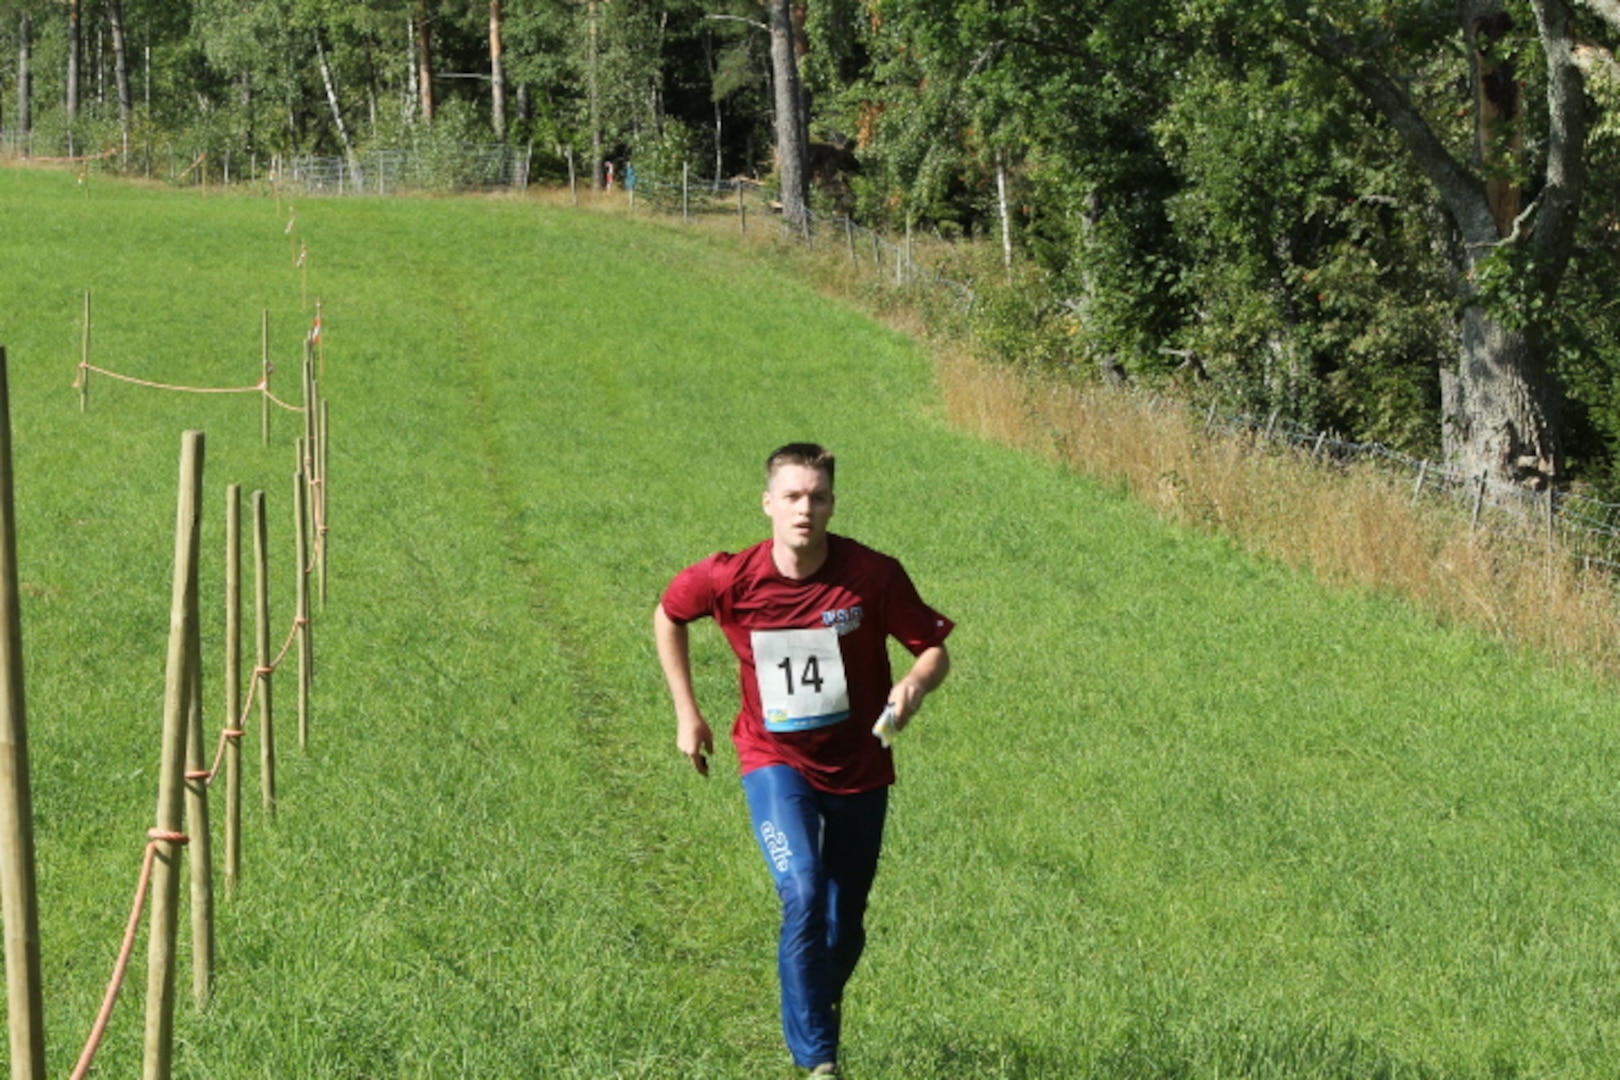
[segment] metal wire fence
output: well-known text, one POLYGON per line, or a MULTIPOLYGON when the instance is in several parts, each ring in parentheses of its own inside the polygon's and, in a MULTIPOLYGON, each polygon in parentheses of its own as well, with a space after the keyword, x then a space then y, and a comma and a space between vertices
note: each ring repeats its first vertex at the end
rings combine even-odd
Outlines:
MULTIPOLYGON (((1536 491, 1464 472, 1444 462, 1413 457, 1377 442, 1356 442, 1282 420, 1276 413, 1266 417, 1208 410, 1204 429, 1254 439, 1257 445, 1295 451, 1311 461, 1328 467, 1366 464, 1411 487, 1412 498, 1445 505, 1468 517, 1471 527, 1509 540, 1539 545, 1557 544, 1588 567, 1620 573, 1620 506, 1568 490, 1536 491)), ((803 227, 794 228, 781 217, 781 207, 762 184, 747 179, 697 178, 685 173, 679 177, 634 176, 631 194, 660 210, 690 218, 696 215, 735 215, 746 224, 749 213, 767 219, 784 234, 811 246, 842 245, 852 263, 869 265, 876 279, 901 287, 927 286, 947 291, 952 301, 970 310, 978 299, 972 286, 950 278, 920 262, 910 236, 893 237, 854 222, 849 216, 811 210, 803 227)))
POLYGON ((386 195, 407 190, 465 190, 503 188, 525 189, 529 183, 530 154, 526 149, 503 143, 414 150, 372 150, 349 156, 300 155, 277 158, 272 165, 274 179, 280 184, 319 194, 386 195))

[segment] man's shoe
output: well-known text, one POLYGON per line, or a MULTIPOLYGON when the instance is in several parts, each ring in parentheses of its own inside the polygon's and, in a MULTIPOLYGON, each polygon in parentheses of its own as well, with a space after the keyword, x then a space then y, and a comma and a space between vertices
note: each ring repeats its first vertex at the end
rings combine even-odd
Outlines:
POLYGON ((814 1067, 807 1075, 813 1080, 817 1078, 836 1080, 841 1074, 836 1063, 824 1063, 814 1067))

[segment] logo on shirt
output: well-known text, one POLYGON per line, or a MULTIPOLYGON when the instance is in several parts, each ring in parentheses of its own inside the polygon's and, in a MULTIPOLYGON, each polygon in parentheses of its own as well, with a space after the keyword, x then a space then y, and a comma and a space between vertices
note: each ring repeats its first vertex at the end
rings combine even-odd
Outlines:
POLYGON ((837 635, 841 637, 858 629, 861 623, 863 611, 861 606, 856 605, 849 608, 832 610, 822 613, 823 624, 836 630, 837 635))
POLYGON ((767 857, 772 863, 778 873, 786 873, 792 854, 787 838, 775 828, 771 822, 767 821, 761 824, 761 836, 766 852, 767 857))

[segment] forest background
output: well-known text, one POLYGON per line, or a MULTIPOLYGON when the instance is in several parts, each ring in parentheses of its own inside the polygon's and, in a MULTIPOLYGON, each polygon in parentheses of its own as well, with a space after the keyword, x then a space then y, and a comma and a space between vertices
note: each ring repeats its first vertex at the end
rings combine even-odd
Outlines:
POLYGON ((505 144, 524 149, 532 176, 561 178, 576 163, 598 188, 633 166, 644 179, 692 171, 764 179, 793 225, 814 208, 948 242, 955 276, 973 283, 976 341, 993 358, 1047 372, 1124 382, 1446 462, 1506 487, 1575 487, 1620 498, 1620 135, 1617 0, 362 0, 10 0, 0 4, 0 127, 9 154, 94 158, 97 166, 135 171, 154 145, 181 146, 205 170, 261 178, 277 155, 505 144))

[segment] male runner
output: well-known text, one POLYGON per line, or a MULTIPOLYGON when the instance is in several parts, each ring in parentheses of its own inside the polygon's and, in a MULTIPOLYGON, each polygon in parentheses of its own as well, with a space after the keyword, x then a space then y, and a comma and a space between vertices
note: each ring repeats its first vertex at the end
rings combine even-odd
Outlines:
POLYGON ((784 1033, 795 1063, 813 1076, 837 1076, 841 999, 865 943, 863 919, 880 852, 889 785, 895 781, 892 754, 872 731, 887 706, 893 708, 895 728, 903 728, 950 670, 944 642, 954 623, 924 604, 899 561, 826 529, 834 508, 834 456, 816 443, 793 443, 774 451, 767 460, 763 509, 771 523, 772 537, 738 554, 717 553, 676 575, 653 616, 658 653, 675 704, 678 748, 704 776, 715 742, 693 692, 687 624, 704 616, 714 617, 740 660, 741 708, 732 729, 756 836, 783 903, 778 957, 784 1033), (887 638, 898 639, 916 658, 904 678, 892 680, 887 638))

